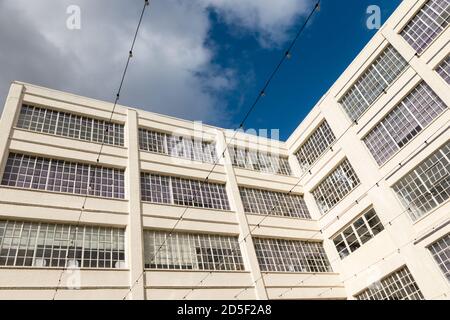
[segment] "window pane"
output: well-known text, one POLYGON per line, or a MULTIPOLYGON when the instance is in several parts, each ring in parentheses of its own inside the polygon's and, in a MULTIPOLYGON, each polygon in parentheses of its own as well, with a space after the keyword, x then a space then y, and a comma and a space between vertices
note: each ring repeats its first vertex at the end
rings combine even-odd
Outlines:
POLYGON ((381 222, 376 214, 374 209, 371 209, 353 222, 341 233, 332 238, 338 252, 342 258, 361 247, 365 243, 384 229, 381 222), (345 238, 346 244, 344 241, 345 238))
POLYGON ((360 183, 359 179, 354 171, 347 158, 342 163, 321 182, 312 192, 321 213, 324 214, 330 210, 335 205, 341 200, 360 183))
POLYGON ((233 166, 247 169, 257 171, 276 174, 287 175, 291 175, 292 173, 288 160, 288 157, 272 154, 268 152, 253 150, 242 148, 235 146, 230 146, 229 149, 231 160, 233 166))
POLYGON ((32 131, 47 133, 77 139, 120 146, 124 146, 124 125, 104 121, 80 116, 64 112, 61 112, 47 108, 41 108, 25 104, 23 104, 16 127, 32 131))
POLYGON ((0 220, 0 266, 57 267, 113 268, 123 268, 125 260, 124 237, 124 230, 117 228, 90 226, 80 226, 61 224, 50 224, 44 223, 0 220))
POLYGON ((141 128, 139 128, 139 146, 141 150, 164 154, 176 157, 179 157, 201 162, 209 163, 213 163, 217 160, 215 144, 214 142, 204 141, 199 140, 189 137, 179 136, 175 136, 168 134, 149 130, 141 128))
POLYGON ((448 234, 432 244, 428 247, 433 257, 439 266, 449 282, 450 282, 450 234, 448 234))
POLYGON ((297 158, 304 173, 332 144, 336 139, 334 134, 325 119, 322 124, 317 128, 299 149, 296 153, 297 158))
POLYGON ((19 154, 11 153, 10 152, 1 184, 3 185, 29 189, 35 189, 86 195, 86 194, 110 198, 124 198, 124 171, 122 170, 60 160, 50 159, 19 154))
POLYGON ((352 252, 359 248, 361 245, 354 232, 352 226, 348 226, 343 232, 343 236, 345 239, 351 252, 352 252))
POLYGON ((324 250, 322 243, 302 241, 275 239, 254 238, 254 244, 256 253, 260 267, 262 271, 277 272, 332 272, 332 270, 324 250))
POLYGON ((240 270, 244 270, 244 266, 237 237, 231 237, 215 235, 182 233, 171 233, 160 231, 144 231, 144 244, 145 252, 144 256, 145 268, 153 269, 190 270, 229 270, 233 271, 240 270))
POLYGON ((350 253, 344 241, 342 236, 340 234, 334 238, 333 241, 335 245, 340 257, 343 258, 347 256, 350 253))
POLYGON ((450 84, 450 55, 446 57, 437 68, 436 70, 441 77, 449 84, 450 84))
POLYGON ((373 284, 367 289, 355 296, 359 300, 423 300, 424 298, 421 292, 411 274, 408 268, 405 265, 403 268, 389 275, 378 282, 373 284))
POLYGON ((164 176, 141 172, 141 199, 148 202, 172 204, 205 208, 212 208, 222 210, 230 210, 229 204, 224 184, 205 182, 198 180, 187 179, 169 176, 164 176))
POLYGON ((434 39, 438 37, 444 29, 448 26, 450 19, 450 0, 429 0, 405 27, 401 33, 403 37, 418 53, 422 53, 434 39))
POLYGON ((240 187, 240 192, 245 212, 250 213, 275 215, 276 216, 284 216, 302 218, 307 219, 311 218, 305 202, 302 196, 293 194, 269 191, 258 189, 253 189, 240 187))
POLYGON ((447 200, 450 196, 450 165, 448 158, 450 147, 450 141, 421 163, 412 171, 406 175, 395 184, 393 188, 408 211, 411 217, 414 221, 421 217, 433 209, 447 200))
POLYGON ((373 129, 368 134, 363 140, 379 165, 384 164, 393 154, 399 150, 433 120, 443 113, 447 108, 445 104, 432 90, 425 82, 422 82, 409 94, 373 129))
POLYGON ((391 85, 407 66, 407 62, 403 58, 391 45, 388 45, 379 56, 355 82, 355 84, 344 94, 343 98, 339 101, 350 118, 355 121, 359 119, 361 116, 370 106, 383 92, 389 85, 391 85))
POLYGON ((375 210, 372 209, 364 215, 366 220, 370 227, 373 234, 376 235, 383 230, 384 230, 384 228, 380 220, 376 214, 375 210))

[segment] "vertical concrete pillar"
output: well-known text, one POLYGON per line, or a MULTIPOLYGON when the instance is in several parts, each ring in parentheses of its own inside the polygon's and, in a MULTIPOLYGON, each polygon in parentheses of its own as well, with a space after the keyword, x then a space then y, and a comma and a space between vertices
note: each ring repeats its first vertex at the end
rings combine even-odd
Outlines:
POLYGON ((428 64, 420 57, 414 57, 410 63, 411 65, 417 73, 443 101, 448 106, 450 106, 450 91, 448 88, 448 84, 444 81, 442 79, 438 73, 428 64))
POLYGON ((0 120, 0 179, 3 175, 4 169, 8 155, 9 141, 11 130, 14 125, 16 117, 20 108, 21 101, 22 99, 23 85, 19 84, 13 83, 10 88, 4 107, 1 119, 0 120))
MULTIPOLYGON (((256 295, 257 299, 266 300, 269 298, 268 297, 264 282, 255 251, 252 237, 248 236, 245 241, 241 240, 250 233, 250 228, 248 222, 240 196, 238 184, 230 158, 231 159, 228 149, 226 149, 223 158, 224 166, 227 179, 226 187, 229 198, 231 209, 235 211, 239 225, 240 233, 239 240, 241 244, 240 247, 247 269, 251 271, 252 280, 255 287, 256 295)), ((220 152, 226 147, 226 140, 224 132, 218 129, 217 134, 217 147, 220 152)))
POLYGON ((145 299, 145 274, 143 274, 144 267, 143 256, 143 239, 141 199, 140 180, 140 167, 138 141, 138 126, 137 111, 128 108, 127 119, 128 151, 128 165, 127 172, 129 207, 129 217, 127 230, 128 250, 128 265, 130 272, 130 286, 132 289, 128 296, 128 299, 139 300, 145 299))

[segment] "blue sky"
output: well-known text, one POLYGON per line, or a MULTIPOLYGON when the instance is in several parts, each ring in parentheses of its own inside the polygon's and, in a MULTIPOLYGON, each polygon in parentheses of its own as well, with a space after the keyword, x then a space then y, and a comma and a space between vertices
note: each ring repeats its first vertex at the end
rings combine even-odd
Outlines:
MULTIPOLYGON (((370 0, 348 0, 344 1, 326 0, 322 2, 320 11, 297 43, 291 59, 285 63, 271 85, 266 95, 260 102, 246 124, 246 128, 280 128, 280 140, 286 140, 310 110, 341 74, 376 32, 366 27, 366 10, 369 5, 379 5, 383 22, 388 18, 401 1, 397 0, 374 1, 370 0)), ((218 64, 238 69, 242 78, 250 77, 250 81, 241 80, 243 85, 229 94, 228 101, 235 111, 232 118, 237 125, 243 117, 245 112, 283 52, 282 48, 262 48, 253 34, 238 34, 212 14, 212 18, 214 22, 211 37, 219 46, 216 60, 218 64)), ((289 30, 292 35, 304 20, 304 16, 297 19, 295 26, 289 30)))
MULTIPOLYGON (((119 103, 124 105, 190 120, 195 120, 225 128, 236 128, 289 42, 315 4, 315 0, 153 0, 144 18, 119 103)), ((102 100, 113 101, 142 6, 143 0, 42 0, 38 1, 17 0, 13 1, 0 1, 0 68, 0 112, 11 81, 18 80, 102 100), (73 5, 80 7, 80 29, 73 30, 66 27, 67 8, 73 5)), ((381 7, 383 23, 399 4, 401 0, 322 0, 321 11, 316 14, 298 42, 290 60, 283 65, 267 92, 246 123, 245 129, 280 129, 280 139, 285 140, 376 32, 366 28, 366 8, 372 4, 381 7)))

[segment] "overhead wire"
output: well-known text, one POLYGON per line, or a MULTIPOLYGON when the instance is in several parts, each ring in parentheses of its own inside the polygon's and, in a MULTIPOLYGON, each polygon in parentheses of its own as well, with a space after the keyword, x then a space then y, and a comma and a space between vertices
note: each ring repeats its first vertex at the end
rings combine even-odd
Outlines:
MULTIPOLYGON (((291 42, 265 82, 262 88, 245 114, 238 127, 234 130, 234 134, 225 145, 223 151, 219 154, 205 178, 201 181, 201 185, 206 184, 217 166, 220 160, 225 157, 225 153, 236 138, 239 131, 244 128, 244 126, 249 117, 262 97, 266 95, 266 91, 283 64, 286 60, 291 58, 291 53, 298 39, 303 32, 316 11, 320 9, 320 0, 316 2, 316 3, 291 42)), ((193 206, 186 206, 180 216, 176 221, 173 227, 168 232, 164 240, 150 259, 150 263, 154 261, 154 260, 169 238, 171 238, 178 225, 183 219, 186 213, 193 206)), ((125 300, 138 282, 145 272, 145 268, 123 299, 125 300)), ((198 191, 195 190, 191 199, 190 202, 194 202, 198 191)), ((246 235, 243 239, 247 239, 246 235)))
MULTIPOLYGON (((448 120, 445 125, 432 133, 428 137, 424 142, 419 145, 413 150, 405 156, 402 161, 391 170, 389 171, 379 179, 364 192, 359 197, 343 210, 341 215, 338 215, 310 237, 301 241, 309 241, 314 240, 316 236, 323 233, 329 226, 340 220, 344 215, 348 214, 353 207, 359 204, 361 200, 367 196, 372 189, 376 187, 380 187, 380 183, 395 172, 404 166, 405 163, 411 159, 410 157, 416 155, 419 150, 429 145, 432 141, 434 139, 438 137, 443 133, 450 129, 448 120)), ((403 211, 392 219, 382 224, 391 226, 394 221, 402 215, 411 210, 408 208, 403 211)), ((251 287, 264 277, 263 272, 261 276, 252 282, 251 287)), ((308 279, 316 275, 315 272, 306 279, 302 279, 301 283, 304 283, 308 279)), ((340 258, 330 261, 330 264, 340 260, 340 258)), ((238 298, 242 292, 239 292, 234 298, 238 298)), ((291 291, 291 287, 285 291, 291 291)))
MULTIPOLYGON (((117 104, 120 98, 120 94, 123 86, 128 69, 130 61, 133 56, 133 51, 146 9, 149 5, 149 0, 144 0, 144 4, 140 14, 139 19, 137 25, 128 55, 126 63, 124 68, 122 74, 119 86, 117 91, 112 109, 110 113, 109 121, 106 125, 103 132, 103 138, 96 159, 97 165, 100 161, 100 158, 102 154, 103 148, 105 144, 105 138, 109 131, 109 126, 113 118, 117 104)), ((94 190, 94 175, 91 175, 91 178, 88 183, 86 193, 84 197, 80 212, 77 219, 76 223, 74 224, 75 228, 75 237, 78 233, 78 231, 88 198, 94 190)), ((66 266, 61 270, 56 287, 55 288, 52 300, 55 300, 60 287, 63 275, 68 269, 67 262, 67 258, 71 258, 66 256, 66 266)), ((69 247, 67 253, 68 255, 71 248, 76 240, 72 239, 69 242, 69 247)), ((73 230, 69 229, 69 238, 73 230)), ((75 257, 75 249, 74 251, 74 259, 75 257)))

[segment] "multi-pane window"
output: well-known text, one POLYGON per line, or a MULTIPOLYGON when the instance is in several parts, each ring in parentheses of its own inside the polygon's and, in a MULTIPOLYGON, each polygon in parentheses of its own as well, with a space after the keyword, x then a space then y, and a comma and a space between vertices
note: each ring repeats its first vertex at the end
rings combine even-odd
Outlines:
POLYGON ((76 194, 113 198, 124 198, 124 171, 120 169, 116 169, 99 166, 45 158, 13 153, 10 152, 6 165, 1 184, 3 185, 28 189, 34 189, 76 194))
POLYGON ((405 97, 392 111, 371 130, 363 140, 379 165, 383 164, 414 137, 424 128, 448 108, 445 104, 432 90, 423 80, 419 85, 414 88, 412 92, 405 97))
POLYGON ((356 81, 345 94, 340 101, 344 109, 350 118, 354 121, 358 120, 363 113, 367 110, 384 91, 387 87, 391 85, 407 66, 407 62, 403 58, 391 45, 388 45, 380 55, 356 81))
POLYGON ((385 230, 380 220, 376 214, 375 210, 371 209, 371 210, 364 214, 359 218, 334 237, 333 241, 339 254, 341 258, 345 257, 356 250, 373 237, 383 230, 385 230))
POLYGON ((145 252, 144 256, 145 268, 153 269, 188 270, 206 270, 215 271, 226 270, 231 271, 244 270, 244 265, 237 237, 204 234, 174 233, 170 234, 162 231, 144 231, 144 244, 145 252))
POLYGON ((139 145, 141 150, 164 154, 176 157, 182 158, 208 163, 214 163, 217 159, 215 144, 214 142, 204 141, 192 138, 193 137, 177 136, 160 132, 152 131, 141 128, 139 130, 139 145))
POLYGON ((450 55, 448 55, 438 66, 436 69, 436 71, 449 85, 450 83, 450 55))
POLYGON ((446 235, 437 241, 431 244, 428 248, 433 256, 433 257, 441 269, 448 281, 450 281, 450 234, 446 235))
POLYGON ((0 266, 59 267, 102 268, 123 268, 125 264, 124 233, 124 229, 94 226, 80 226, 65 224, 55 224, 47 223, 0 220, 0 266))
POLYGON ((165 176, 141 172, 141 199, 148 202, 172 204, 186 206, 190 206, 204 208, 210 208, 222 210, 230 210, 228 199, 224 184, 206 182, 198 180, 186 179, 170 176, 165 176))
POLYGON ((288 157, 273 154, 266 152, 237 147, 238 146, 233 146, 229 148, 229 150, 231 159, 233 166, 257 171, 285 175, 290 175, 292 174, 290 166, 288 161, 288 157))
POLYGON ((17 127, 23 129, 43 133, 52 134, 82 140, 93 142, 119 146, 124 146, 124 125, 73 114, 29 105, 23 103, 19 116, 17 127))
POLYGON ((274 239, 254 238, 254 244, 256 253, 260 268, 265 272, 332 272, 332 270, 322 244, 323 243, 291 240, 274 239))
POLYGON ((300 164, 302 171, 306 171, 326 150, 326 149, 332 145, 336 138, 334 134, 325 119, 321 124, 302 145, 296 153, 296 156, 300 164))
POLYGON ((359 294, 355 296, 358 300, 423 300, 424 298, 419 288, 411 274, 408 268, 405 265, 404 267, 382 279, 378 282, 374 283, 368 288, 359 294))
POLYGON ((312 192, 321 213, 324 214, 340 201, 360 183, 360 181, 347 158, 342 163, 323 180, 312 192))
POLYGON ((450 142, 448 142, 420 164, 413 170, 396 183, 393 188, 399 197, 401 201, 414 221, 418 219, 433 209, 449 199, 450 195, 450 142))
POLYGON ((284 216, 291 217, 310 219, 310 215, 302 196, 289 193, 276 192, 258 189, 254 189, 241 187, 239 189, 245 212, 266 215, 284 216))
POLYGON ((430 44, 437 37, 445 30, 449 23, 450 19, 450 0, 429 0, 405 27, 401 33, 403 37, 418 53, 422 53, 430 44))

